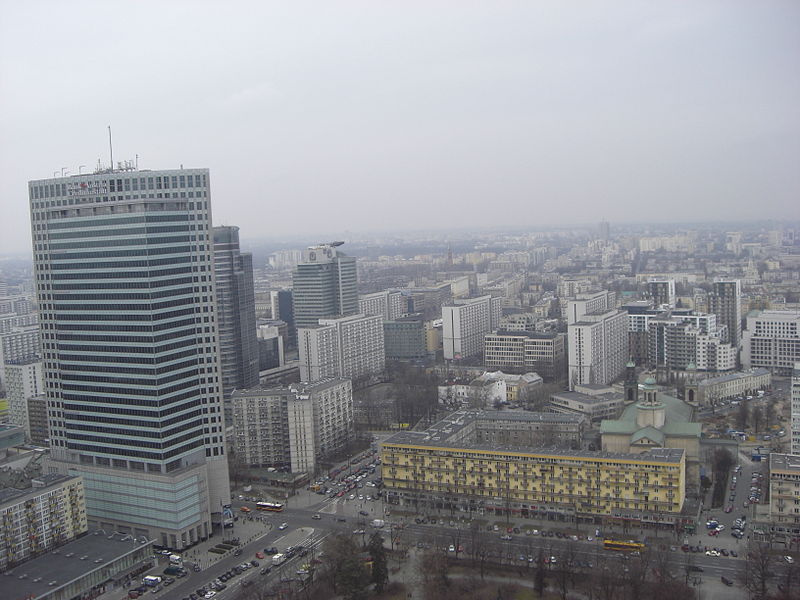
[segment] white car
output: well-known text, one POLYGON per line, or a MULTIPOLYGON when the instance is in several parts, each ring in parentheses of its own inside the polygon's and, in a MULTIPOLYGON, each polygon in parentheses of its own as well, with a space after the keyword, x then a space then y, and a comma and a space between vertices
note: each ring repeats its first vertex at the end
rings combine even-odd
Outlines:
POLYGON ((288 523, 284 522, 277 528, 280 530, 284 530, 288 527, 288 523))
POLYGON ((794 562, 794 561, 793 557, 787 555, 783 557, 784 561, 790 564, 793 564, 794 562))
POLYGON ((449 544, 448 552, 455 552, 455 547, 452 543, 450 546, 449 544))
POLYGON ((213 590, 209 590, 204 596, 204 598, 208 599, 213 598, 216 594, 217 592, 213 590))

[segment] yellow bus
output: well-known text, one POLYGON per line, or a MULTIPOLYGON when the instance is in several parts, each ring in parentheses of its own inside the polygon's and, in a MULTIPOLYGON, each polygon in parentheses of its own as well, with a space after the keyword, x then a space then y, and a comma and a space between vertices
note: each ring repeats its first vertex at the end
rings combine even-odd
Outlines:
POLYGON ((603 545, 604 549, 618 551, 639 552, 644 550, 645 546, 643 542, 629 541, 621 541, 605 539, 603 545))

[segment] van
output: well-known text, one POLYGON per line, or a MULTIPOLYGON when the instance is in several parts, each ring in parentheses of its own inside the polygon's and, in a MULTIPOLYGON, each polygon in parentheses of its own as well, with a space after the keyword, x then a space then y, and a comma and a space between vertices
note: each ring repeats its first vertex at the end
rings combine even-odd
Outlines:
POLYGON ((159 576, 151 576, 149 575, 142 578, 142 583, 150 587, 154 587, 158 585, 162 582, 162 578, 159 576))

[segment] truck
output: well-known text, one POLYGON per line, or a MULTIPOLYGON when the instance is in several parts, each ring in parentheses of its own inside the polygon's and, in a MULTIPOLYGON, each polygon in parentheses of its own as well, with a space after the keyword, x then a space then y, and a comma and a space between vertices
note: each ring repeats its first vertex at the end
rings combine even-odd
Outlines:
POLYGON ((181 566, 183 562, 182 558, 180 555, 176 554, 171 554, 169 557, 169 561, 171 565, 181 566))
POLYGON ((158 585, 162 582, 162 578, 159 576, 152 576, 148 575, 148 576, 143 577, 142 582, 145 585, 149 587, 154 587, 158 585))
POLYGON ((385 521, 381 519, 373 519, 375 520, 371 521, 371 526, 375 528, 381 528, 385 526, 385 521))
POLYGON ((282 553, 279 553, 272 556, 272 565, 274 566, 278 566, 282 564, 286 559, 286 555, 282 553))

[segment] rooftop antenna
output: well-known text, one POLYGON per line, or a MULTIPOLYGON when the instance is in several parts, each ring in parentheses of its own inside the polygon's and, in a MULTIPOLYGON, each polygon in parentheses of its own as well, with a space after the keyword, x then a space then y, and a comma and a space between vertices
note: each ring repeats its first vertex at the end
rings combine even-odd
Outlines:
POLYGON ((111 127, 109 124, 108 129, 109 140, 110 160, 111 170, 113 173, 113 167, 114 163, 113 160, 113 156, 112 135, 111 127))
POLYGON ((138 152, 135 156, 135 165, 137 171, 138 169, 138 152))

